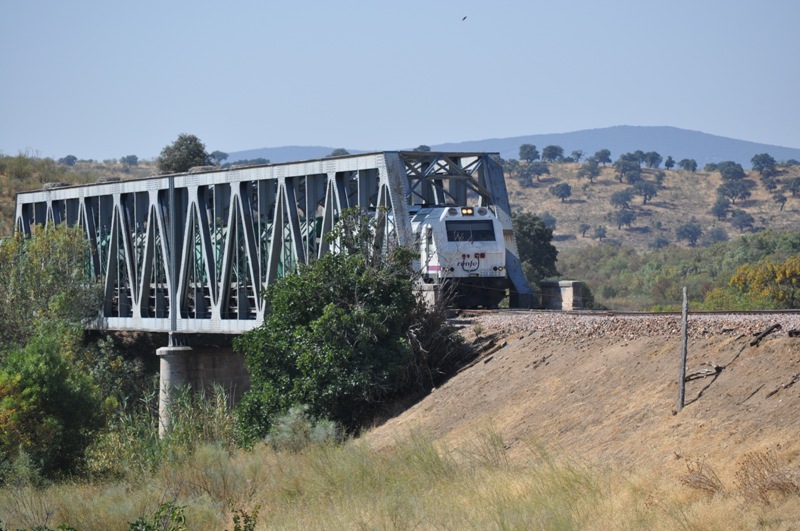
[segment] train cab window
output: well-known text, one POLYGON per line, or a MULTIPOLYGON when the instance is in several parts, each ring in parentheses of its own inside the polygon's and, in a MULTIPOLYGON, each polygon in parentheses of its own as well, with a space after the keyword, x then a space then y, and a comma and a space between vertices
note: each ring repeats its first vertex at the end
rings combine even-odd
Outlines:
POLYGON ((493 224, 491 220, 472 220, 464 221, 460 220, 458 221, 446 221, 446 229, 448 241, 468 241, 472 242, 479 241, 495 241, 495 234, 493 224))

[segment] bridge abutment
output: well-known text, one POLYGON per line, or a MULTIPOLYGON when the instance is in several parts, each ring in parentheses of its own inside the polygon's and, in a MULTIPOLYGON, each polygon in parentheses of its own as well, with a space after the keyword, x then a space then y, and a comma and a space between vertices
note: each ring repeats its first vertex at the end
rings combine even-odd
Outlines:
POLYGON ((193 392, 204 391, 209 395, 215 386, 221 386, 225 391, 229 400, 229 406, 233 407, 250 386, 249 379, 244 362, 244 357, 236 353, 229 347, 205 346, 167 346, 158 348, 156 352, 160 360, 159 409, 159 435, 163 437, 172 428, 171 411, 171 399, 174 392, 181 387, 190 387, 193 392))

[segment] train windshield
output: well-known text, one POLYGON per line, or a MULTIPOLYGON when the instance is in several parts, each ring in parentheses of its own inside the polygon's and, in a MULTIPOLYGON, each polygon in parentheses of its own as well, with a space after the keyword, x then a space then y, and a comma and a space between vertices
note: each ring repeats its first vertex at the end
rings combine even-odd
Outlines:
POLYGON ((471 220, 467 221, 446 221, 447 241, 468 241, 472 242, 479 241, 495 241, 495 234, 493 224, 491 220, 471 220))

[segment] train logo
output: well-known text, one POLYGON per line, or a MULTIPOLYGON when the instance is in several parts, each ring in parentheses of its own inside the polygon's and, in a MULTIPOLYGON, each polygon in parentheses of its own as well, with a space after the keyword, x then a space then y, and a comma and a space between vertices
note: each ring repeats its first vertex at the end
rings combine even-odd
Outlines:
POLYGON ((473 257, 475 258, 470 258, 469 255, 462 255, 462 260, 457 264, 466 272, 472 272, 477 271, 480 265, 480 260, 478 256, 473 257))

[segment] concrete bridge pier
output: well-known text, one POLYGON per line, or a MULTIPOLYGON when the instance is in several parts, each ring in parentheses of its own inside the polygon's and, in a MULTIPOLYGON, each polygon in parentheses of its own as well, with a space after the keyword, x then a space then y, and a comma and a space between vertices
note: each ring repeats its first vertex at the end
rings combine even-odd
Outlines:
POLYGON ((243 393, 250 389, 249 375, 246 370, 243 356, 234 352, 229 341, 220 341, 221 345, 172 345, 158 348, 156 352, 160 360, 159 409, 159 433, 162 437, 171 430, 172 424, 170 417, 170 405, 171 395, 176 389, 188 386, 195 392, 204 391, 207 396, 211 396, 215 386, 220 386, 225 390, 231 408, 237 403, 243 393))

